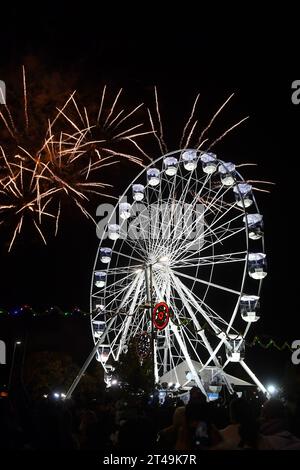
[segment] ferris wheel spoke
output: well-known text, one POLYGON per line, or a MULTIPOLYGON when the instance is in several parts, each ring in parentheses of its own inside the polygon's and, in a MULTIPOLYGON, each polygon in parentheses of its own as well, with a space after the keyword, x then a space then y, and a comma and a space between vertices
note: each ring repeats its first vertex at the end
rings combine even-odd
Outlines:
POLYGON ((192 295, 195 301, 197 302, 205 308, 207 312, 211 319, 217 323, 218 321, 219 327, 220 328, 224 329, 228 326, 228 322, 221 316, 210 306, 202 299, 198 297, 194 292, 192 295))
POLYGON ((154 277, 156 281, 159 288, 159 290, 161 294, 161 300, 163 300, 165 298, 167 285, 167 280, 166 276, 162 276, 160 272, 158 271, 159 272, 154 272, 154 277))
POLYGON ((222 244, 224 241, 229 239, 242 232, 245 232, 245 227, 234 230, 232 230, 231 233, 219 239, 208 245, 204 245, 203 249, 202 247, 202 252, 207 250, 214 246, 219 245, 217 244, 222 244))
MULTIPOLYGON (((160 227, 159 220, 160 211, 161 207, 159 206, 162 199, 162 180, 156 193, 157 195, 157 200, 153 203, 148 202, 148 211, 149 223, 148 227, 149 253, 155 253, 155 237, 157 234, 157 227, 160 227)), ((148 195, 151 190, 152 189, 148 188, 148 195)), ((168 187, 170 182, 167 181, 168 187)), ((154 187, 151 191, 155 191, 154 187)), ((162 174, 161 177, 162 179, 162 174)))
MULTIPOLYGON (((169 237, 170 225, 170 221, 173 214, 171 213, 170 204, 168 201, 163 203, 164 208, 157 208, 156 213, 156 217, 153 230, 153 234, 151 247, 151 251, 154 257, 160 256, 159 255, 160 248, 162 243, 164 244, 167 237, 169 237), (158 218, 161 217, 162 222, 160 224, 158 218)), ((152 228, 152 222, 151 225, 152 228)))
MULTIPOLYGON (((177 289, 181 289, 185 298, 190 305, 194 309, 201 314, 201 315, 212 328, 216 332, 222 331, 215 323, 215 321, 219 321, 223 324, 224 323, 227 327, 227 323, 212 309, 201 299, 198 298, 188 290, 187 290, 185 285, 175 276, 173 276, 174 284, 177 284, 177 289), (205 306, 206 310, 202 307, 205 306)), ((202 327, 200 324, 197 330, 201 331, 202 327)), ((197 321, 199 324, 198 320, 197 321)))
MULTIPOLYGON (((176 205, 175 209, 180 209, 186 199, 188 192, 190 191, 191 183, 192 181, 192 188, 193 186, 197 187, 199 184, 203 184, 203 182, 193 178, 193 173, 192 171, 186 179, 180 171, 180 175, 177 173, 173 180, 173 184, 169 193, 167 200, 164 200, 165 206, 168 210, 171 203, 176 205), (179 197, 175 194, 179 192, 179 197)), ((174 234, 178 229, 178 224, 181 220, 180 221, 181 217, 176 217, 177 220, 172 232, 169 229, 169 227, 165 227, 168 232, 168 238, 173 238, 174 234)), ((159 244, 159 240, 158 238, 155 249, 157 249, 159 244)), ((206 181, 207 177, 204 178, 206 181)))
MULTIPOLYGON (((222 238, 222 234, 226 234, 227 233, 229 229, 228 228, 231 223, 235 221, 241 217, 240 213, 238 216, 218 226, 213 230, 212 231, 210 226, 206 231, 204 231, 199 237, 193 241, 194 244, 202 239, 203 241, 203 245, 200 249, 202 254, 203 248, 204 246, 205 248, 205 239, 207 235, 212 234, 217 239, 215 240, 220 242, 221 238, 216 235, 220 235, 219 232, 221 229, 225 229, 224 230, 220 232, 222 238)), ((182 250, 177 250, 176 257, 173 259, 178 259, 182 255, 186 254, 186 258, 194 256, 193 255, 193 249, 190 253, 191 247, 192 246, 188 246, 184 247, 184 245, 182 250)), ((244 225, 242 229, 246 228, 244 227, 244 225)))
MULTIPOLYGON (((190 224, 189 229, 185 234, 185 236, 183 240, 179 238, 177 241, 176 239, 173 247, 175 252, 177 251, 179 245, 181 245, 184 243, 186 243, 186 239, 190 239, 189 238, 196 227, 199 223, 199 218, 197 218, 190 224)), ((192 210, 196 206, 198 199, 196 199, 200 197, 204 187, 203 185, 200 190, 197 194, 194 200, 194 204, 192 206, 192 210)), ((200 222, 203 226, 205 214, 205 210, 203 211, 198 211, 201 212, 200 218, 200 222)), ((187 245, 187 249, 189 245, 190 244, 195 242, 195 241, 194 239, 192 242, 188 242, 187 245)), ((217 193, 216 194, 215 196, 216 198, 221 190, 221 187, 217 193)), ((192 215, 192 211, 191 214, 189 215, 192 215)))
POLYGON ((220 225, 215 226, 226 216, 228 216, 229 212, 233 210, 236 206, 232 205, 234 206, 231 206, 211 223, 209 224, 207 230, 206 228, 206 232, 204 229, 204 236, 205 236, 209 233, 213 233, 220 229, 221 228, 228 226, 228 227, 235 221, 239 219, 244 216, 244 213, 239 211, 239 213, 235 216, 231 218, 230 218, 220 225))
POLYGON ((234 262, 238 262, 245 261, 247 253, 245 249, 244 251, 228 253, 203 257, 201 256, 193 258, 183 258, 176 264, 171 264, 171 268, 174 269, 203 266, 207 265, 216 264, 224 264, 234 262))
POLYGON ((202 364, 201 357, 200 359, 199 352, 196 348, 199 345, 203 346, 203 342, 199 339, 196 341, 192 341, 188 331, 187 329, 182 329, 182 337, 185 338, 184 340, 188 350, 190 353, 190 357, 191 355, 194 359, 192 360, 195 360, 201 364, 202 364), (195 344, 195 345, 193 344, 194 342, 195 344))
POLYGON ((205 396, 207 395, 200 377, 199 376, 191 359, 189 354, 184 340, 180 334, 177 327, 173 324, 171 324, 171 328, 175 336, 181 350, 192 375, 196 383, 205 396))
MULTIPOLYGON (((124 291, 124 296, 121 301, 118 307, 118 311, 119 310, 123 309, 126 304, 130 301, 131 297, 132 294, 137 285, 138 282, 142 275, 142 273, 138 273, 135 278, 131 284, 131 286, 125 286, 124 291)), ((112 300, 106 307, 107 307, 114 304, 112 303, 115 301, 112 300)), ((116 296, 114 299, 115 300, 116 300, 116 296)))
MULTIPOLYGON (((115 252, 117 251, 113 251, 113 253, 120 257, 125 258, 131 261, 133 260, 138 262, 142 264, 144 258, 136 258, 136 257, 132 255, 130 256, 126 254, 121 251, 115 252)), ((119 269, 117 268, 111 268, 114 269, 119 269)), ((128 269, 130 268, 129 266, 128 269)))
POLYGON ((197 267, 214 265, 223 264, 228 264, 240 262, 244 262, 246 257, 242 258, 230 259, 232 258, 224 259, 221 258, 214 261, 212 256, 211 261, 200 262, 200 261, 197 263, 183 262, 183 264, 178 264, 172 267, 178 269, 182 268, 186 268, 197 267))
MULTIPOLYGON (((166 290, 166 298, 165 298, 168 305, 174 305, 175 308, 176 303, 175 299, 171 291, 170 290, 170 285, 166 290)), ((175 343, 173 341, 172 346, 170 345, 169 353, 172 358, 172 347, 173 349, 175 348, 177 352, 178 358, 182 358, 182 354, 181 350, 177 348, 175 343)), ((162 293, 160 290, 159 286, 157 284, 156 280, 154 280, 153 284, 156 294, 158 298, 163 298, 162 293)), ((176 307, 174 310, 174 314, 178 319, 178 312, 176 307)), ((173 354, 174 356, 174 352, 173 350, 173 354)))
MULTIPOLYGON (((172 306, 176 306, 177 303, 176 298, 173 293, 171 288, 170 287, 170 283, 169 286, 167 290, 167 297, 166 299, 168 304, 172 306)), ((179 312, 177 308, 174 308, 174 314, 178 323, 180 324, 180 310, 179 312)), ((177 352, 178 357, 182 360, 186 359, 185 358, 185 356, 183 353, 180 348, 180 344, 178 342, 179 349, 177 352)), ((195 357, 199 359, 198 354, 195 350, 195 349, 192 343, 191 346, 195 353, 195 357)), ((185 330, 184 327, 182 331, 184 335, 185 330)), ((190 338, 187 338, 190 343, 190 338)))
MULTIPOLYGON (((135 321, 133 325, 132 326, 132 337, 135 337, 140 332, 147 331, 147 312, 146 314, 141 313, 140 316, 135 318, 135 321)), ((146 297, 144 297, 144 300, 146 300, 146 297)))
MULTIPOLYGON (((130 250, 134 252, 141 257, 139 258, 133 258, 140 262, 145 259, 146 255, 147 257, 148 250, 146 242, 143 238, 138 236, 137 238, 129 238, 126 234, 123 240, 123 245, 127 246, 130 250)), ((124 255, 123 251, 122 254, 124 255)))
MULTIPOLYGON (((92 297, 98 298, 102 298, 105 295, 111 295, 110 293, 113 288, 113 292, 115 293, 115 288, 119 287, 122 291, 128 286, 128 282, 127 282, 131 277, 131 281, 133 277, 137 275, 137 274, 138 273, 134 272, 126 275, 126 276, 116 280, 115 282, 109 284, 109 286, 104 287, 92 294, 92 297), (124 284, 125 282, 125 286, 124 288, 124 284)), ((119 270, 121 271, 117 274, 122 274, 122 270, 119 270)))
MULTIPOLYGON (((186 336, 186 340, 190 346, 194 353, 194 357, 199 361, 201 362, 200 358, 190 338, 186 333, 186 329, 182 329, 182 338, 185 343, 184 336, 186 336)), ((177 305, 176 304, 175 300, 170 291, 169 290, 166 301, 173 305, 177 305), (173 303, 172 300, 172 296, 173 298, 173 303)), ((189 308, 189 313, 190 313, 194 322, 195 326, 200 328, 200 326, 195 316, 191 310, 189 308)), ((182 296, 182 292, 179 292, 179 296, 183 301, 184 307, 188 308, 187 304, 182 296)), ((174 313, 175 317, 176 315, 177 321, 180 321, 177 310, 175 308, 174 313)), ((159 289, 155 283, 155 287, 158 295, 162 295, 159 291, 159 289)), ((199 342, 199 338, 197 342, 198 344, 199 342)))
POLYGON ((195 278, 193 277, 175 270, 171 271, 181 277, 183 277, 190 280, 198 282, 202 284, 208 285, 217 289, 219 289, 226 292, 229 292, 236 295, 240 296, 240 291, 228 288, 219 284, 214 283, 207 281, 203 280, 205 279, 195 278))
MULTIPOLYGON (((115 331, 115 335, 110 347, 114 348, 115 354, 115 360, 118 360, 119 355, 122 350, 122 349, 126 342, 126 336, 124 340, 124 334, 126 326, 129 328, 131 324, 134 320, 136 316, 135 312, 136 308, 133 304, 132 302, 129 307, 132 309, 132 313, 130 310, 129 312, 126 316, 120 323, 117 330, 115 331), (121 341, 119 338, 122 337, 121 341)), ((143 290, 141 288, 140 291, 138 295, 140 298, 143 294, 143 290)), ((139 300, 138 298, 137 305, 139 304, 139 300)))
POLYGON ((143 265, 141 264, 134 264, 136 265, 132 265, 116 268, 108 268, 107 271, 106 270, 108 276, 119 275, 123 274, 127 277, 131 276, 143 269, 143 265))
MULTIPOLYGON (((202 366, 201 371, 205 370, 206 368, 216 356, 219 351, 223 345, 224 343, 224 339, 220 339, 218 344, 212 352, 212 353, 208 359, 202 366)), ((226 365, 226 362, 222 367, 222 369, 224 369, 226 365)))
MULTIPOLYGON (((187 208, 183 206, 185 206, 184 202, 186 199, 187 194, 190 190, 190 185, 186 184, 183 190, 181 189, 179 198, 176 199, 175 211, 177 211, 177 215, 175 212, 176 222, 174 226, 170 231, 170 224, 166 224, 166 230, 165 228, 164 238, 167 233, 169 240, 174 240, 175 245, 179 234, 182 230, 182 225, 183 217, 186 217, 186 213, 182 214, 182 208, 185 212, 185 209, 190 210, 191 206, 194 207, 196 203, 193 204, 189 203, 187 208)), ((201 194, 203 188, 207 181, 208 177, 206 177, 201 187, 197 194, 201 194)), ((167 207, 170 203, 168 202, 172 199, 170 193, 167 203, 167 207)), ((156 253, 159 246, 159 240, 157 240, 156 247, 156 253)), ((192 173, 189 178, 192 179, 192 173)), ((174 217, 174 212, 173 215, 174 217)))
MULTIPOLYGON (((226 328, 229 324, 213 310, 204 302, 188 290, 185 290, 186 295, 189 299, 193 308, 200 312, 201 314, 213 330, 217 336, 225 329, 224 324, 226 328), (222 329, 215 324, 215 320, 216 321, 220 322, 222 329), (208 310, 206 311, 202 308, 202 304, 208 310)), ((178 278, 177 281, 181 284, 183 289, 185 287, 178 278)), ((238 333, 236 330, 232 329, 232 332, 238 333)), ((226 334, 225 339, 226 341, 226 334)))
POLYGON ((132 251, 137 251, 137 255, 138 253, 144 261, 149 251, 149 216, 147 208, 140 213, 139 210, 136 218, 130 222, 129 226, 126 233, 124 233, 123 243, 132 249, 132 251))
POLYGON ((170 330, 170 325, 168 324, 166 328, 165 333, 164 339, 166 346, 164 350, 163 365, 163 374, 167 373, 168 369, 173 370, 174 370, 175 376, 175 383, 178 383, 178 377, 175 366, 172 353, 171 346, 170 335, 171 337, 170 330))
POLYGON ((119 273, 117 272, 107 276, 107 279, 105 289, 105 294, 113 295, 113 293, 117 291, 119 289, 123 289, 130 286, 132 282, 134 282, 143 270, 138 268, 139 269, 135 269, 131 272, 119 273))
POLYGON ((125 343, 128 333, 129 328, 132 321, 132 317, 135 312, 135 310, 137 306, 137 301, 140 294, 141 289, 143 282, 143 278, 144 277, 140 276, 132 301, 132 302, 129 309, 129 315, 125 322, 124 328, 120 342, 119 351, 118 349, 117 357, 117 361, 125 343))
MULTIPOLYGON (((125 286, 123 282, 125 278, 123 278, 119 280, 120 284, 122 282, 123 284, 119 286, 119 288, 118 289, 114 289, 111 293, 109 289, 105 290, 106 307, 107 308, 115 302, 118 298, 119 297, 126 292, 127 292, 130 287, 130 283, 125 283, 125 286)), ((132 284, 136 285, 136 278, 132 280, 132 284)), ((117 282, 113 284, 116 286, 117 282)))
MULTIPOLYGON (((191 307, 189 302, 185 295, 185 294, 179 283, 176 283, 177 287, 179 290, 181 298, 195 326, 197 334, 201 337, 202 343, 206 348, 209 354, 211 355, 212 353, 212 349, 206 337, 205 333, 196 316, 192 308, 191 307)), ((197 356, 200 363, 202 363, 194 347, 192 346, 197 356)), ((218 360, 215 359, 215 363, 218 367, 220 365, 218 360)), ((200 343, 199 337, 197 342, 198 343, 200 343)))
MULTIPOLYGON (((222 330, 220 329, 225 330, 228 326, 228 322, 222 317, 210 306, 202 299, 198 297, 195 293, 189 293, 191 294, 191 298, 190 300, 191 306, 195 308, 195 304, 203 308, 200 310, 200 314, 202 310, 206 313, 205 314, 209 316, 210 320, 213 321, 216 327, 215 332, 222 330)), ((238 334, 237 330, 233 331, 238 334)), ((199 310, 198 307, 197 310, 199 310)))
MULTIPOLYGON (((237 214, 239 215, 235 217, 218 226, 213 230, 212 229, 212 225, 209 225, 207 229, 202 232, 199 236, 190 242, 189 242, 184 245, 183 243, 181 249, 179 249, 175 252, 176 254, 174 258, 172 259, 178 259, 184 253, 191 249, 193 245, 194 245, 202 239, 203 241, 203 246, 200 248, 202 252, 204 249, 204 247, 207 248, 207 246, 205 246, 205 238, 208 234, 212 234, 216 236, 217 231, 222 228, 225 227, 224 231, 220 233, 227 233, 228 229, 227 227, 233 222, 241 217, 244 214, 237 214)), ((224 239, 221 238, 221 239, 217 237, 216 241, 220 242, 224 239)), ((220 221, 222 217, 220 217, 214 222, 216 223, 220 221)), ((245 226, 244 226, 239 230, 241 231, 245 230, 245 226)), ((212 243, 209 247, 213 246, 212 243)), ((236 233, 235 231, 234 234, 236 233)), ((191 255, 192 257, 192 252, 191 255)))
MULTIPOLYGON (((204 210, 202 212, 202 216, 201 216, 203 220, 204 221, 207 215, 207 213, 211 211, 214 206, 214 204, 222 200, 227 193, 230 189, 231 188, 228 188, 224 189, 221 185, 218 190, 214 192, 212 197, 206 195, 205 197, 208 198, 208 202, 205 204, 203 204, 203 199, 202 197, 199 201, 199 198, 201 194, 202 193, 195 195, 195 199, 198 204, 200 200, 202 207, 204 207, 204 210)), ((195 228, 195 227, 198 223, 198 222, 197 218, 190 226, 190 231, 187 236, 189 236, 195 228)), ((209 190, 208 194, 211 194, 212 191, 210 187, 209 190)), ((231 205, 229 209, 233 208, 232 207, 231 205)))
MULTIPOLYGON (((190 224, 188 230, 186 228, 185 223, 193 214, 194 209, 197 204, 197 197, 199 198, 204 190, 205 190, 207 181, 208 181, 208 176, 202 184, 195 197, 193 203, 189 203, 185 213, 180 217, 177 217, 177 223, 173 229, 170 233, 169 239, 172 240, 172 251, 176 252, 178 246, 182 244, 182 243, 186 243, 186 239, 190 239, 189 238, 196 225, 199 221, 199 218, 196 218, 196 220, 190 224), (182 222, 184 226, 184 231, 182 231, 182 222), (177 236, 180 234, 181 236, 183 232, 184 237, 177 236)), ((202 211, 198 211, 201 212, 200 219, 203 219, 204 214, 202 211)))
POLYGON ((140 253, 142 253, 143 259, 148 254, 149 250, 149 223, 150 225, 148 210, 146 214, 140 213, 136 220, 131 222, 128 234, 129 236, 125 238, 128 245, 134 247, 134 249, 138 249, 140 253))

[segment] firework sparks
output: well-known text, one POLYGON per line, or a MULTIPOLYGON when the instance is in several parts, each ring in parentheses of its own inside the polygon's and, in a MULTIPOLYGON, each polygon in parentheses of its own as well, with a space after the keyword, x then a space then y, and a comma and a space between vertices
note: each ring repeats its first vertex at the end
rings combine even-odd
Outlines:
MULTIPOLYGON (((191 113, 184 127, 182 135, 180 142, 180 148, 183 148, 188 146, 189 138, 187 140, 184 146, 183 142, 184 138, 189 126, 192 121, 193 117, 194 116, 198 100, 200 96, 200 94, 198 94, 194 102, 191 113)), ((193 126, 191 131, 189 135, 189 137, 192 135, 194 130, 197 123, 197 121, 196 121, 193 126)))
MULTIPOLYGON (((239 126, 244 122, 249 119, 249 116, 246 116, 246 117, 242 119, 233 125, 223 133, 223 134, 213 141, 213 143, 209 146, 208 150, 210 150, 219 142, 228 134, 233 131, 233 130, 239 126)), ((203 144, 200 144, 199 149, 200 147, 203 144)))
MULTIPOLYGON (((54 221, 54 235, 58 233, 59 223, 66 205, 71 204, 86 217, 96 223, 91 214, 92 197, 114 197, 110 192, 111 185, 100 179, 104 168, 114 165, 123 159, 143 167, 146 159, 152 161, 140 140, 151 137, 156 139, 162 154, 168 151, 164 137, 157 88, 154 88, 154 110, 152 114, 148 107, 146 114, 143 102, 130 108, 123 104, 124 94, 121 87, 112 98, 106 85, 102 89, 99 106, 82 106, 75 91, 65 98, 61 106, 54 106, 55 113, 45 117, 41 111, 34 113, 30 90, 27 84, 25 68, 22 67, 22 109, 12 107, 13 113, 6 103, 0 113, 0 119, 3 125, 0 129, 1 144, 0 151, 0 226, 9 225, 11 234, 8 247, 10 251, 25 225, 24 221, 28 218, 43 243, 47 242, 43 225, 48 221, 54 221)), ((232 93, 213 115, 201 132, 199 137, 197 132, 199 120, 196 114, 200 95, 198 93, 183 129, 179 147, 202 149, 205 143, 208 151, 247 119, 247 116, 233 125, 213 141, 207 139, 207 134, 222 111, 232 98, 232 93)), ((212 205, 212 201, 203 200, 200 202, 212 205)), ((256 191, 268 191, 253 186, 256 191)))
MULTIPOLYGON (((195 119, 200 94, 197 95, 193 103, 191 112, 184 126, 179 145, 179 148, 183 149, 191 147, 198 150, 203 149, 204 146, 209 140, 206 135, 213 125, 217 118, 235 94, 233 92, 218 109, 198 136, 196 130, 199 124, 199 119, 195 119)), ((154 89, 155 95, 155 105, 158 124, 158 128, 155 127, 153 116, 148 108, 148 116, 151 128, 159 145, 161 153, 167 152, 167 146, 164 140, 162 123, 156 86, 154 89)), ((218 143, 250 117, 246 116, 226 130, 209 145, 205 150, 209 151, 218 143)))
POLYGON ((102 169, 116 163, 123 158, 141 166, 145 157, 150 158, 137 141, 141 137, 154 133, 145 129, 143 122, 134 122, 143 103, 130 110, 118 109, 122 88, 111 102, 107 96, 107 86, 103 88, 100 105, 95 117, 86 107, 81 108, 75 98, 75 92, 71 94, 57 111, 54 117, 38 124, 32 116, 24 66, 22 70, 23 94, 23 109, 14 116, 6 104, 0 115, 0 119, 4 125, 4 131, 0 129, 3 144, 0 148, 0 226, 4 222, 12 227, 8 250, 12 249, 17 237, 22 232, 25 217, 31 220, 34 228, 45 244, 47 241, 42 229, 45 220, 55 220, 55 236, 58 232, 59 222, 65 204, 73 203, 84 215, 95 222, 90 212, 91 196, 114 197, 107 192, 112 185, 98 180, 102 169))

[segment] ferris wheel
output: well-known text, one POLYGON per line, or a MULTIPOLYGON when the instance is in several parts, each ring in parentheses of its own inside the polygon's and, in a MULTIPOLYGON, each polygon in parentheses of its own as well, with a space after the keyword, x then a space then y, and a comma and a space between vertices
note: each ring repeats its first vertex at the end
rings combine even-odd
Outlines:
POLYGON ((130 343, 134 340, 141 360, 152 353, 156 383, 168 382, 179 388, 195 383, 205 394, 222 384, 232 393, 233 387, 225 370, 234 362, 239 364, 262 391, 267 394, 265 387, 245 363, 245 338, 252 324, 259 319, 259 303, 262 280, 267 275, 263 236, 263 218, 259 211, 251 185, 246 182, 234 164, 220 160, 215 154, 192 149, 183 149, 163 155, 144 169, 130 184, 111 213, 101 237, 94 265, 90 296, 91 326, 97 359, 103 367, 108 381, 111 376, 112 364, 126 352, 130 343))

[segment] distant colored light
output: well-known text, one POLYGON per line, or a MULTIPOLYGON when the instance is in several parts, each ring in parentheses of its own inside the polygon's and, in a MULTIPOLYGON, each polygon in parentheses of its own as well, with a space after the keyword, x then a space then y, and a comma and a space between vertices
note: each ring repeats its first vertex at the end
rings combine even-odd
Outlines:
POLYGON ((20 312, 20 310, 19 309, 16 309, 11 312, 13 316, 14 315, 18 315, 20 312))

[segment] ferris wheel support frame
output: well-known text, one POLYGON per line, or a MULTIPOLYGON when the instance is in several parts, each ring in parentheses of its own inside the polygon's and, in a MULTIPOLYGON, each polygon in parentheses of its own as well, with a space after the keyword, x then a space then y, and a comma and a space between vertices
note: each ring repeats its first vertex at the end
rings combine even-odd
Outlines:
POLYGON ((270 394, 266 388, 264 386, 259 380, 256 376, 243 360, 241 360, 239 361, 241 365, 247 373, 252 379, 258 387, 267 397, 268 398, 270 398, 270 394))
POLYGON ((152 366, 152 370, 153 386, 155 389, 155 384, 159 381, 158 370, 156 356, 156 348, 154 331, 153 318, 153 311, 154 307, 153 302, 153 297, 152 293, 153 289, 153 267, 151 263, 145 266, 144 270, 145 278, 145 283, 147 299, 147 303, 149 307, 150 313, 151 330, 150 334, 151 342, 152 366))
MULTIPOLYGON (((201 378, 197 372, 188 352, 185 342, 182 338, 179 331, 178 330, 177 326, 175 324, 171 323, 171 329, 173 332, 175 336, 183 354, 187 364, 194 379, 199 388, 206 398, 208 401, 208 397, 203 384, 201 378)), ((200 328, 200 326, 196 318, 192 312, 193 317, 195 322, 197 323, 199 328, 200 328)), ((158 287, 154 281, 154 286, 155 288, 158 292, 160 294, 158 287)))
MULTIPOLYGON (((207 350, 210 355, 210 359, 214 361, 215 366, 221 369, 222 368, 220 363, 217 357, 213 354, 213 350, 206 336, 204 331, 190 306, 185 297, 181 286, 177 280, 176 276, 172 276, 174 281, 174 283, 177 287, 179 293, 180 291, 182 295, 182 300, 194 323, 197 329, 197 332, 200 336, 205 345, 207 350)), ((231 395, 232 394, 234 393, 233 389, 230 383, 226 380, 225 381, 228 389, 231 395)))
POLYGON ((107 335, 112 324, 116 319, 115 317, 111 318, 111 319, 101 337, 96 343, 94 347, 84 363, 82 367, 69 388, 66 394, 65 399, 69 399, 72 395, 77 386, 88 367, 97 352, 98 349, 104 341, 107 335))

